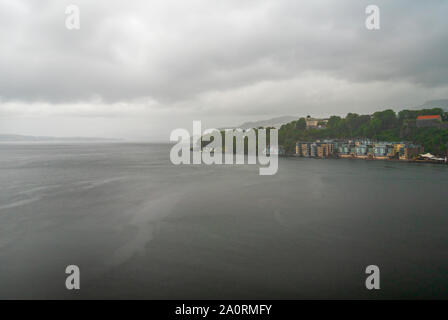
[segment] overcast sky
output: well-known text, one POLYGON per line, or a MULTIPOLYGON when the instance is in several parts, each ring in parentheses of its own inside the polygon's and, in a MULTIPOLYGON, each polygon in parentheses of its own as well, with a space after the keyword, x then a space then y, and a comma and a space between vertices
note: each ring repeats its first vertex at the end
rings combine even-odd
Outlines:
POLYGON ((448 98, 448 1, 369 1, 225 0, 66 1, 0 0, 0 133, 64 136, 91 136, 168 141, 171 129, 184 126, 191 131, 191 120, 202 120, 205 127, 219 127, 285 115, 305 115, 324 116, 332 114, 344 115, 348 112, 369 113, 381 109, 420 105, 427 100, 448 98), (365 9, 368 4, 376 4, 381 10, 380 30, 370 31, 365 28, 365 9), (65 9, 68 4, 77 4, 80 10, 80 30, 67 30, 65 9))

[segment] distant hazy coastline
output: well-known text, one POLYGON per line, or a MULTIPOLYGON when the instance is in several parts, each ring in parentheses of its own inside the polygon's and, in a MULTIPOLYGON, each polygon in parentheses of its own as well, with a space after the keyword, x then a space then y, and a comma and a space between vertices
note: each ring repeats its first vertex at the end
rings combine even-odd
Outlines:
POLYGON ((61 137, 39 136, 29 136, 25 135, 7 134, 0 134, 0 142, 118 142, 122 140, 109 138, 87 137, 61 137))

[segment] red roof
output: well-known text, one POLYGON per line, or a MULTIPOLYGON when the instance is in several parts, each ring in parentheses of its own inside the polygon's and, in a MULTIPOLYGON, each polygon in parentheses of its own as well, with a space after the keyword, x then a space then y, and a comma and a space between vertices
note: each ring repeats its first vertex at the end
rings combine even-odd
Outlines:
POLYGON ((423 116, 418 116, 417 119, 418 120, 436 119, 440 119, 440 115, 425 115, 423 116))

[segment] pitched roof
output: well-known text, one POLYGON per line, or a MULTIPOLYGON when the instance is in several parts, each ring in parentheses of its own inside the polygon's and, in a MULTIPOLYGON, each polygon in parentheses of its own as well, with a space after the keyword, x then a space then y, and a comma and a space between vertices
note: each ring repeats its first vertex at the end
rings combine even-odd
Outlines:
POLYGON ((440 119, 440 115, 424 115, 422 116, 418 116, 417 119, 418 120, 436 119, 440 119))

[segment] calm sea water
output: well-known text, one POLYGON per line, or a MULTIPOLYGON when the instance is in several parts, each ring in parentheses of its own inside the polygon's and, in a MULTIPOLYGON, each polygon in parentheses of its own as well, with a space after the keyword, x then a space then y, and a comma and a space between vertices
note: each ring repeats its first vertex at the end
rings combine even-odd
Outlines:
POLYGON ((1 144, 0 153, 0 298, 221 298, 286 299, 307 298, 448 298, 448 166, 350 160, 280 159, 278 175, 258 176, 258 166, 174 166, 169 162, 169 145, 133 144, 1 144), (81 272, 81 290, 76 292, 65 290, 65 267, 71 264, 79 265, 81 272), (365 268, 372 263, 381 269, 381 289, 376 291, 365 290, 365 268))

